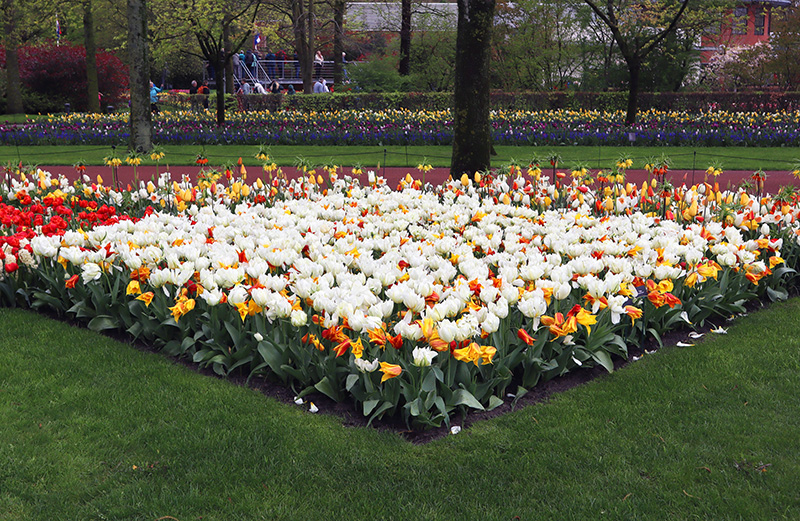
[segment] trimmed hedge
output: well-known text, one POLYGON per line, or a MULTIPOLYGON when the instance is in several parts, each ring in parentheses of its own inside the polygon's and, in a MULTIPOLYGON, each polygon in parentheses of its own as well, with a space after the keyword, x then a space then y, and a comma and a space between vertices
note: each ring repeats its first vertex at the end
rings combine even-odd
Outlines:
MULTIPOLYGON (((307 112, 359 109, 364 110, 404 109, 413 110, 446 110, 452 107, 452 93, 352 93, 348 92, 310 95, 265 94, 237 95, 240 110, 265 111, 285 110, 307 112)), ((742 111, 761 111, 800 110, 800 92, 696 92, 680 93, 670 92, 666 93, 641 93, 639 99, 639 110, 703 112, 711 110, 742 111)), ((525 110, 536 111, 561 109, 611 111, 625 110, 627 105, 627 92, 509 92, 493 91, 491 95, 492 108, 499 110, 525 110)), ((167 103, 190 107, 190 98, 188 94, 178 92, 168 94, 167 103)))

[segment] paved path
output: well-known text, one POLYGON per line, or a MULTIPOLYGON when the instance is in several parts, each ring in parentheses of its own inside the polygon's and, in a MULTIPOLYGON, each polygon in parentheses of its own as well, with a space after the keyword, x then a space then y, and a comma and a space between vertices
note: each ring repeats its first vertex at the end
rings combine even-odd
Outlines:
MULTIPOLYGON (((800 188, 800 181, 787 171, 769 171, 765 184, 765 192, 776 193, 782 186, 791 185, 800 188)), ((380 168, 375 174, 385 176, 390 187, 396 187, 401 179, 410 174, 415 179, 422 179, 422 174, 414 168, 402 167, 380 168)), ((675 170, 668 173, 667 178, 675 185, 701 183, 704 179, 704 171, 675 170)), ((726 171, 715 180, 723 190, 729 186, 735 186, 752 176, 753 171, 726 171)), ((173 166, 169 168, 173 179, 177 180, 184 175, 188 175, 194 182, 200 170, 200 166, 173 166)), ((449 175, 449 168, 434 168, 425 175, 425 181, 434 184, 441 184, 446 181, 449 175)), ((112 183, 111 168, 106 166, 87 166, 86 173, 92 179, 101 174, 106 185, 112 183)), ((72 166, 54 165, 56 166, 41 166, 42 170, 47 170, 54 174, 62 174, 73 180, 79 176, 72 166)), ((123 186, 134 183, 134 168, 126 165, 118 168, 118 180, 123 186)), ((627 174, 626 180, 639 184, 648 179, 647 173, 643 170, 629 170, 627 174)), ((136 168, 139 180, 149 179, 156 174, 156 166, 143 166, 136 168)), ((259 167, 247 167, 249 181, 255 181, 256 177, 265 178, 265 174, 259 167)), ((297 177, 299 172, 293 167, 282 167, 284 173, 291 178, 297 177)), ((545 169, 543 174, 552 176, 551 169, 545 169)), ((366 171, 370 169, 365 169, 362 181, 366 182, 366 171)), ((162 166, 160 172, 167 170, 162 166)))

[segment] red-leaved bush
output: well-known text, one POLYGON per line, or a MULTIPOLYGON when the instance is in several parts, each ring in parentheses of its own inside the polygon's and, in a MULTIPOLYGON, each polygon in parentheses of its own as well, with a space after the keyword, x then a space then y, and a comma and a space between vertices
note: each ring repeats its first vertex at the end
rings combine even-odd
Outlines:
MULTIPOLYGON (((87 109, 85 50, 83 46, 67 44, 58 45, 50 41, 39 45, 22 47, 18 50, 20 69, 20 74, 23 85, 30 91, 52 100, 55 106, 63 108, 63 102, 70 102, 73 110, 83 110, 87 109)), ((109 104, 115 105, 128 96, 128 68, 113 53, 98 49, 96 56, 98 72, 99 91, 102 95, 102 106, 109 104)), ((6 57, 5 48, 0 48, 0 67, 6 68, 6 57)))

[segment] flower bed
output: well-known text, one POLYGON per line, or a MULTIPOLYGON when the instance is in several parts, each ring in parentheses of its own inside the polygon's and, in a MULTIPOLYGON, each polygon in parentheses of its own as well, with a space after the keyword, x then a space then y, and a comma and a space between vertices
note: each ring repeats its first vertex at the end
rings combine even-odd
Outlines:
POLYGON ((287 181, 269 164, 266 177, 247 184, 246 171, 206 171, 197 185, 163 176, 128 192, 88 181, 71 185, 42 171, 7 173, 0 206, 0 299, 4 305, 42 306, 84 321, 94 330, 122 330, 173 355, 188 357, 222 375, 234 372, 280 380, 303 398, 316 390, 338 401, 350 397, 369 419, 400 414, 411 427, 439 426, 460 410, 489 409, 518 398, 539 382, 577 368, 598 365, 613 370, 613 356, 627 357, 629 347, 679 326, 721 324, 753 298, 783 299, 794 282, 798 256, 797 194, 789 188, 774 196, 721 191, 711 183, 681 188, 669 185, 667 167, 653 168, 654 180, 639 187, 624 182, 624 160, 609 174, 580 171, 548 178, 534 165, 524 172, 512 164, 504 174, 467 176, 435 188, 409 176, 394 191, 373 173, 353 178, 331 165, 323 176, 310 168, 301 180, 287 181))
MULTIPOLYGON (((629 133, 635 132, 635 145, 718 146, 800 146, 800 112, 782 111, 769 113, 716 111, 699 113, 647 111, 640 114, 637 123, 632 129, 624 126, 624 112, 576 111, 565 110, 532 112, 499 110, 492 113, 493 141, 499 145, 529 145, 548 146, 565 144, 618 146, 631 144, 629 133)), ((154 140, 161 144, 249 144, 282 145, 305 144, 334 145, 447 145, 452 143, 452 119, 450 111, 366 110, 319 112, 229 112, 227 125, 219 128, 212 112, 162 112, 154 118, 154 140)), ((26 125, 0 126, 0 144, 87 144, 110 145, 128 142, 129 126, 126 114, 99 115, 69 114, 26 125)))

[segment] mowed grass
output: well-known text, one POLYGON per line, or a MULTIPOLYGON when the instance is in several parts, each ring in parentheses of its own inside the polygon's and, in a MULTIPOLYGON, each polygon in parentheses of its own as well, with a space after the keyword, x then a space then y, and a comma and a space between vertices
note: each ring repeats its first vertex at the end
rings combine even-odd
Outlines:
MULTIPOLYGON (((613 168, 616 161, 622 157, 634 159, 633 169, 641 169, 650 160, 669 157, 673 169, 704 171, 710 164, 717 164, 728 170, 792 170, 800 161, 800 147, 757 148, 737 147, 604 147, 579 146, 530 147, 496 146, 497 155, 492 157, 492 166, 506 165, 513 159, 525 166, 536 155, 542 162, 542 168, 549 168, 548 157, 556 153, 561 156, 560 168, 565 169, 581 165, 591 168, 613 168)), ((271 146, 270 158, 280 166, 292 166, 298 157, 302 157, 317 165, 330 162, 347 167, 360 164, 367 168, 374 168, 378 166, 414 168, 423 161, 436 167, 450 167, 452 146, 271 146)), ((126 146, 122 144, 114 150, 108 146, 16 146, 10 145, 0 146, 0 164, 17 163, 40 165, 70 165, 82 161, 89 165, 103 165, 105 158, 114 153, 123 158, 127 153, 126 146)), ((188 145, 184 146, 164 146, 166 154, 160 165, 194 165, 198 153, 204 153, 213 167, 233 162, 240 157, 247 166, 262 165, 254 156, 258 150, 258 146, 216 145, 188 145)), ((156 163, 145 157, 143 164, 151 165, 156 163)))
POLYGON ((276 519, 417 520, 726 519, 800 519, 800 399, 800 342, 797 325, 800 301, 796 299, 740 319, 728 332, 690 348, 666 348, 615 373, 552 398, 549 402, 524 408, 422 446, 411 445, 396 434, 343 426, 336 417, 306 412, 306 408, 283 404, 254 391, 194 372, 163 357, 27 311, 0 309, 0 520, 267 520, 276 519))

